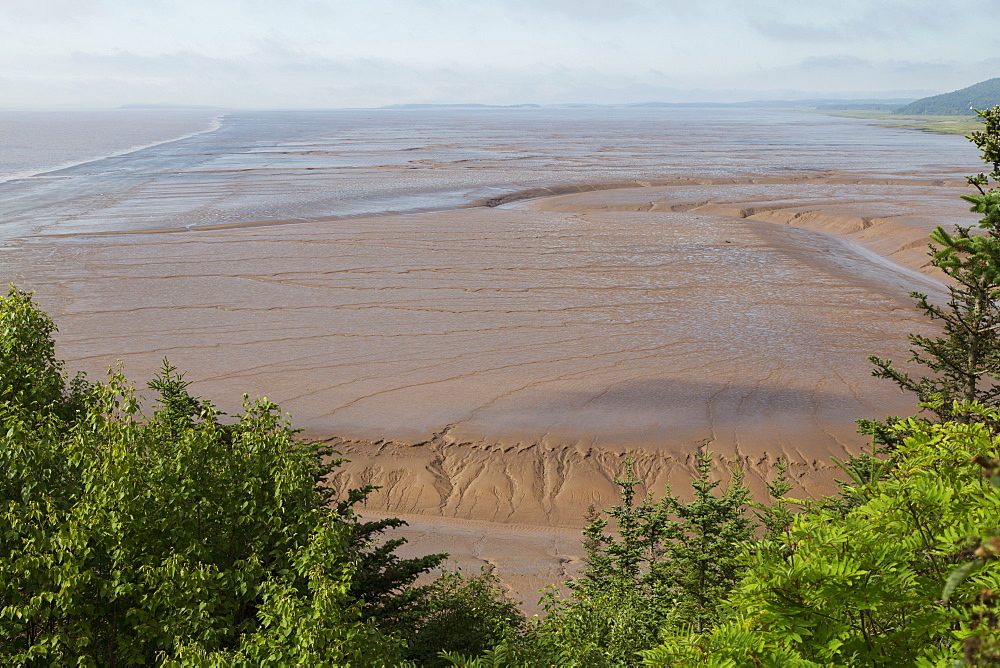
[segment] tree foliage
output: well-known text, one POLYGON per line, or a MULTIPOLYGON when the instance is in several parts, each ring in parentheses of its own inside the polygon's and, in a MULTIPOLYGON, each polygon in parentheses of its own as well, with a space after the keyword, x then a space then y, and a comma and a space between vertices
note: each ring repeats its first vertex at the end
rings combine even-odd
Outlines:
POLYGON ((907 115, 913 114, 964 115, 972 116, 976 113, 973 109, 990 108, 1000 103, 1000 78, 994 78, 977 83, 965 88, 947 93, 923 98, 896 109, 895 113, 907 115))
POLYGON ((474 656, 485 654, 507 638, 515 637, 524 630, 525 617, 506 593, 496 575, 485 572, 469 576, 457 571, 449 571, 438 578, 426 588, 422 604, 406 615, 404 637, 408 643, 407 657, 422 666, 451 665, 439 656, 443 652, 474 656))
POLYGON ((972 211, 983 214, 976 229, 959 225, 950 233, 939 225, 931 234, 931 263, 942 270, 951 280, 948 303, 942 306, 932 303, 927 295, 915 292, 910 294, 917 300, 917 307, 931 320, 940 324, 943 331, 938 337, 911 333, 911 362, 924 367, 930 373, 916 378, 894 367, 891 361, 875 356, 870 358, 875 365, 874 375, 891 380, 904 390, 914 393, 923 406, 933 411, 939 419, 964 418, 951 412, 954 406, 976 402, 990 407, 1000 402, 1000 192, 988 186, 1000 178, 1000 106, 979 113, 985 122, 984 130, 971 134, 970 138, 981 150, 984 161, 992 167, 992 172, 967 177, 979 193, 963 196, 973 204, 972 211))
POLYGON ((179 651, 242 652, 264 641, 283 622, 325 645, 372 658, 371 648, 397 652, 394 642, 367 624, 348 594, 356 568, 348 554, 349 526, 326 509, 314 483, 324 472, 321 450, 298 441, 275 406, 265 401, 249 402, 234 424, 221 425, 214 407, 185 395, 183 379, 166 366, 155 382, 162 401, 151 419, 142 420, 136 395, 119 372, 92 388, 90 399, 68 427, 53 415, 40 420, 30 406, 8 401, 0 405, 5 430, 0 435, 0 555, 0 624, 0 652, 12 662, 32 663, 148 664, 179 651), (314 615, 314 628, 302 626, 296 617, 314 615))
POLYGON ((975 600, 978 590, 1000 586, 1000 568, 983 567, 953 591, 949 604, 942 602, 942 589, 957 562, 961 561, 971 538, 996 523, 1000 513, 1000 497, 972 460, 996 453, 998 442, 982 422, 931 424, 913 419, 904 426, 908 434, 896 465, 886 477, 854 492, 866 499, 844 514, 813 504, 797 517, 788 534, 759 541, 744 577, 727 604, 728 622, 708 633, 676 636, 644 655, 654 666, 696 661, 700 665, 934 665, 961 656, 960 640, 970 632, 963 608, 975 600))
POLYGON ((144 416, 138 396, 119 369, 101 383, 66 382, 52 342, 55 324, 32 304, 31 295, 12 288, 0 307, 0 663, 19 665, 395 665, 415 652, 430 656, 442 649, 482 649, 497 635, 496 624, 516 624, 521 615, 491 581, 448 576, 441 582, 415 586, 416 577, 442 564, 444 553, 404 560, 394 553, 402 539, 377 540, 382 532, 403 523, 399 520, 364 521, 352 510, 373 488, 339 491, 324 484, 332 467, 340 464, 328 448, 301 441, 274 403, 245 398, 242 414, 224 417, 210 402, 192 395, 182 374, 167 362, 148 385, 158 398, 151 416, 144 416), (453 608, 457 628, 443 628, 447 604, 453 608), (441 626, 437 639, 411 631, 441 626), (406 646, 417 638, 424 644, 412 651, 406 646))
POLYGON ((45 415, 54 413, 65 420, 75 413, 89 388, 81 375, 69 383, 65 382, 62 362, 56 358, 53 335, 57 327, 47 315, 34 307, 30 295, 10 285, 6 298, 2 297, 4 308, 0 309, 0 404, 15 404, 27 409, 26 415, 45 415))
POLYGON ((717 622, 717 607, 739 579, 738 559, 753 529, 746 511, 749 494, 739 471, 733 471, 728 487, 719 492, 720 481, 711 479, 712 454, 700 453, 695 460, 696 473, 691 482, 693 499, 685 503, 670 491, 658 500, 651 492, 637 500, 636 487, 642 483, 635 475, 632 463, 627 461, 623 477, 616 480, 621 502, 602 514, 592 509, 584 533, 585 571, 577 581, 567 583, 570 596, 564 597, 557 591, 549 592, 544 600, 547 616, 520 634, 496 646, 487 657, 499 665, 559 665, 600 666, 638 665, 639 651, 656 645, 665 629, 690 626, 705 630, 717 622))

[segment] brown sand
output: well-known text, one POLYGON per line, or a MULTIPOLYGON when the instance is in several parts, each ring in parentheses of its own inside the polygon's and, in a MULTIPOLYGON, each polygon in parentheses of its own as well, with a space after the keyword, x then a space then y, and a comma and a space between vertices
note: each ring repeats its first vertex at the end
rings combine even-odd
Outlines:
POLYGON ((954 183, 864 181, 830 175, 762 181, 691 181, 586 192, 448 212, 305 222, 267 221, 198 232, 32 238, 4 251, 9 280, 31 290, 60 325, 60 356, 98 377, 119 358, 131 379, 149 378, 164 356, 187 372, 195 391, 236 410, 235 389, 277 401, 311 437, 329 439, 350 459, 333 482, 338 486, 382 485, 367 507, 373 513, 406 514, 413 551, 451 550, 459 563, 497 568, 517 596, 533 604, 539 586, 579 567, 578 529, 588 504, 606 507, 615 499, 613 480, 629 457, 651 488, 685 490, 695 453, 704 446, 717 454, 719 469, 742 463, 757 493, 778 456, 788 460, 800 495, 832 490, 831 456, 841 458, 865 445, 854 429, 855 418, 913 413, 912 401, 869 373, 868 353, 906 359, 905 332, 926 329, 906 293, 913 288, 940 297, 943 287, 926 269, 925 240, 932 225, 969 219, 954 183))
POLYGON ((521 608, 529 615, 542 613, 541 594, 547 588, 578 576, 584 568, 580 531, 576 529, 522 524, 497 523, 451 518, 445 519, 395 513, 390 515, 367 513, 366 519, 389 516, 402 518, 410 524, 403 531, 409 542, 396 551, 401 557, 407 558, 442 552, 450 553, 447 568, 469 574, 488 572, 496 574, 521 604, 521 608))

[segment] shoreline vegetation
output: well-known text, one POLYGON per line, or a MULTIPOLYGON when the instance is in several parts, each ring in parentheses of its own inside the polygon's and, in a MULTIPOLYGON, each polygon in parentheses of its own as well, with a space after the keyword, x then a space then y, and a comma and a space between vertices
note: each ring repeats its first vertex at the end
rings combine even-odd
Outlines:
POLYGON ((896 114, 891 112, 860 110, 812 110, 807 113, 816 113, 829 116, 862 119, 877 121, 877 124, 884 127, 914 130, 936 134, 959 135, 965 136, 979 128, 982 123, 975 117, 960 115, 937 115, 921 116, 910 114, 896 114))
POLYGON ((952 92, 927 97, 912 101, 905 105, 843 103, 838 105, 824 105, 815 110, 826 115, 873 120, 886 127, 917 130, 931 133, 968 135, 980 129, 980 119, 977 115, 976 109, 988 109, 1000 103, 1000 78, 992 78, 952 92))

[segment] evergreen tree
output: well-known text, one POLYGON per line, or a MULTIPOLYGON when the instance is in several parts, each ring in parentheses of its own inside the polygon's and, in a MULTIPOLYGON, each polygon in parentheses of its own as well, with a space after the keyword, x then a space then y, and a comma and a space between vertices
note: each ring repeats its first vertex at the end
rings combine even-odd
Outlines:
POLYGON ((743 512, 750 498, 740 470, 735 470, 725 491, 717 495, 715 491, 721 483, 711 479, 712 453, 696 454, 696 473, 691 482, 694 499, 686 504, 669 492, 657 501, 650 492, 639 504, 635 504, 635 488, 641 481, 634 476, 633 462, 626 462, 625 476, 615 481, 619 487, 621 503, 605 513, 614 523, 616 532, 608 532, 609 521, 591 509, 583 536, 587 567, 579 581, 570 584, 571 590, 584 597, 622 587, 630 589, 661 609, 665 617, 705 626, 712 623, 714 607, 738 581, 737 558, 751 534, 752 522, 743 512))
POLYGON ((614 521, 617 537, 607 532, 609 522, 592 507, 587 510, 587 527, 583 530, 586 568, 579 581, 570 584, 571 589, 585 596, 594 593, 605 592, 614 587, 630 587, 648 596, 657 586, 658 575, 653 567, 662 561, 670 543, 680 535, 670 516, 670 504, 667 498, 656 501, 650 492, 637 506, 635 502, 636 488, 641 482, 634 474, 634 461, 627 460, 624 476, 614 480, 619 489, 620 503, 604 513, 614 521))
POLYGON ((942 332, 940 336, 910 335, 911 362, 921 365, 930 372, 917 378, 895 368, 890 360, 874 356, 869 359, 876 365, 872 375, 894 381, 904 390, 915 394, 921 405, 933 411, 938 419, 966 419, 965 415, 953 413, 955 402, 995 405, 1000 401, 1000 192, 988 185, 1000 179, 1000 106, 978 113, 985 121, 985 128, 968 136, 981 150, 983 160, 993 168, 990 172, 969 176, 968 181, 979 193, 962 197, 973 204, 970 210, 983 215, 976 230, 958 224, 952 233, 939 226, 931 234, 931 263, 942 270, 951 280, 948 303, 943 306, 931 303, 927 295, 915 292, 910 294, 917 300, 917 306, 932 320, 941 324, 942 332))
POLYGON ((739 471, 733 472, 728 487, 719 493, 720 482, 711 480, 712 454, 699 452, 692 484, 693 500, 685 503, 670 492, 658 500, 651 492, 637 501, 636 487, 641 484, 630 460, 622 477, 617 480, 621 502, 602 514, 590 509, 584 538, 586 568, 579 581, 567 583, 573 596, 562 599, 553 591, 546 600, 547 616, 522 634, 497 645, 480 665, 541 665, 618 666, 639 664, 639 652, 655 646, 666 629, 690 628, 706 630, 718 622, 718 608, 741 579, 739 559, 752 535, 752 524, 745 511, 750 496, 739 471))
MULTIPOLYGON (((1000 496, 979 462, 996 460, 997 443, 986 424, 998 420, 998 411, 967 407, 965 412, 978 418, 965 423, 911 420, 899 427, 907 433, 897 453, 897 464, 886 475, 847 493, 860 495, 860 501, 830 510, 822 502, 808 503, 787 531, 757 542, 742 579, 720 611, 720 623, 705 633, 690 629, 670 635, 657 649, 643 653, 651 665, 748 666, 952 666, 968 649, 985 659, 1000 646, 992 617, 992 592, 1000 591, 1000 562, 986 556, 994 549, 1000 496), (950 602, 941 593, 957 562, 965 560, 965 552, 983 554, 981 563, 950 590, 950 602), (969 546, 970 536, 983 538, 969 546)), ((996 665, 985 660, 967 665, 996 665)))
POLYGON ((700 632, 713 626, 718 620, 717 609, 741 579, 739 559, 751 537, 753 524, 743 511, 750 499, 750 492, 743 483, 743 474, 738 468, 733 471, 728 487, 719 496, 714 493, 720 482, 711 480, 712 454, 699 452, 696 464, 697 472, 691 483, 695 498, 689 503, 681 503, 677 497, 668 495, 667 500, 671 512, 676 518, 677 537, 671 543, 666 559, 656 566, 655 570, 662 572, 662 579, 672 593, 674 605, 669 620, 675 624, 689 624, 700 632))
POLYGON ((756 503, 749 504, 756 509, 756 515, 763 530, 763 538, 768 539, 778 537, 786 534, 794 520, 795 515, 789 507, 789 501, 784 497, 794 487, 787 475, 787 462, 783 459, 778 459, 775 465, 777 476, 771 481, 766 483, 766 489, 771 500, 770 504, 756 503))

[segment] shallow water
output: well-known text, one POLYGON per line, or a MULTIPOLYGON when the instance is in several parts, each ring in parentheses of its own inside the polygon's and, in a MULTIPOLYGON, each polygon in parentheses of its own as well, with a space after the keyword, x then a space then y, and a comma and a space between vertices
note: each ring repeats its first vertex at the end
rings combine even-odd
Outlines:
MULTIPOLYGON (((697 176, 714 178, 842 171, 859 175, 953 177, 976 169, 977 155, 964 139, 880 128, 863 121, 780 111, 697 109, 384 110, 312 112, 229 112, 215 131, 79 165, 0 183, 0 240, 36 234, 60 234, 193 227, 273 219, 305 219, 367 215, 391 211, 437 210, 463 206, 480 199, 535 186, 697 176)), ((95 142, 117 146, 141 141, 138 134, 107 139, 113 134, 102 120, 105 138, 95 142)), ((18 149, 43 155, 53 143, 49 137, 18 149)))
POLYGON ((223 114, 215 111, 118 109, 78 110, 0 111, 0 182, 32 176, 77 164, 131 152, 165 142, 172 141, 215 129, 221 121, 223 114))

